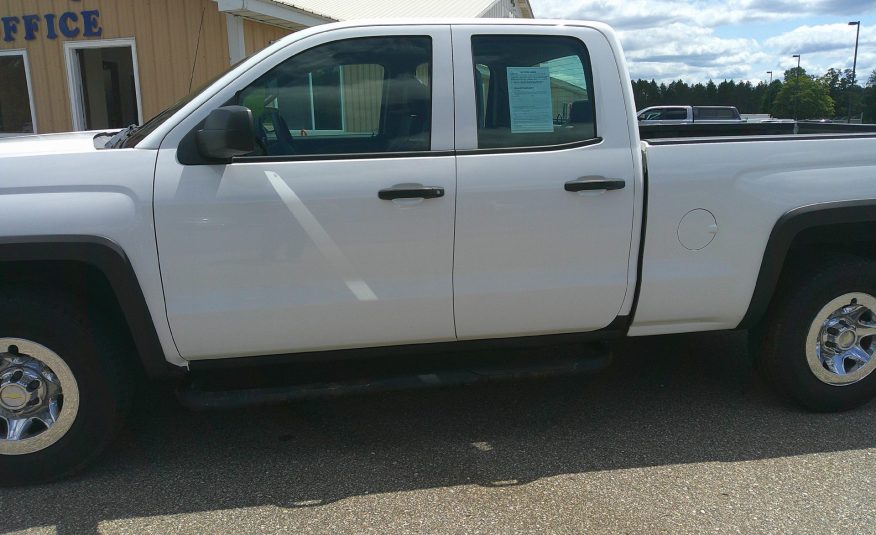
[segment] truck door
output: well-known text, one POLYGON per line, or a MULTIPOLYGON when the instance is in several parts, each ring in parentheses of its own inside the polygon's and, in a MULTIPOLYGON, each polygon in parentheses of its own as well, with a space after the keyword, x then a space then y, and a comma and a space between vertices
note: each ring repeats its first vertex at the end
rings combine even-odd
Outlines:
POLYGON ((450 29, 449 25, 345 28, 310 36, 263 60, 219 93, 164 139, 156 171, 155 212, 157 239, 170 328, 181 355, 188 360, 454 340, 452 300, 452 254, 455 187, 450 29), (253 111, 259 151, 224 165, 200 161, 191 136, 212 108, 230 104, 244 105, 253 111))
POLYGON ((470 339, 589 331, 606 327, 621 314, 628 288, 636 188, 629 117, 633 116, 632 104, 625 104, 625 89, 612 48, 603 35, 596 30, 561 26, 495 26, 453 25, 453 39, 456 106, 457 196, 454 265, 454 305, 458 339, 470 339))

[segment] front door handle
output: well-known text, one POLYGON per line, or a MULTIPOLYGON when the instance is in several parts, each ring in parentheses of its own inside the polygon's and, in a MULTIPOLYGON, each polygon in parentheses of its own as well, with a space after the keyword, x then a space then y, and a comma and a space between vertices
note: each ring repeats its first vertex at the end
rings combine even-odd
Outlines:
POLYGON ((609 190, 616 190, 625 188, 625 180, 621 179, 610 179, 600 176, 586 176, 565 183, 565 190, 571 192, 609 190))
POLYGON ((382 189, 378 192, 378 197, 383 200, 408 199, 429 199, 443 197, 445 193, 444 187, 430 186, 424 186, 417 184, 399 184, 390 188, 382 189))

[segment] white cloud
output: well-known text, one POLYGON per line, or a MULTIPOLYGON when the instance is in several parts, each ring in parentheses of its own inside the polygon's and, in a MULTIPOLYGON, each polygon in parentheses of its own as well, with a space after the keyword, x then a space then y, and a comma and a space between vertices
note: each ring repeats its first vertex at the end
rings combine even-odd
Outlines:
MULTIPOLYGON (((812 19, 822 20, 827 17, 844 21, 876 11, 876 0, 530 0, 537 17, 605 21, 617 29, 625 50, 633 78, 654 78, 662 82, 680 78, 691 81, 743 79, 755 82, 766 78, 765 70, 773 70, 776 76, 797 63, 789 55, 797 53, 804 55, 804 67, 811 73, 822 73, 830 67, 850 67, 855 30, 844 24, 812 24, 812 19), (789 23, 800 22, 796 29, 759 40, 745 36, 746 24, 757 23, 760 27, 778 22, 785 29, 789 23), (730 33, 744 37, 728 38, 715 34, 718 27, 736 29, 730 33)), ((859 80, 864 79, 876 65, 876 24, 862 26, 859 60, 859 80)))
POLYGON ((729 39, 716 37, 712 29, 687 25, 676 22, 666 26, 618 32, 634 77, 656 77, 661 79, 685 77, 689 79, 709 79, 740 78, 748 74, 748 65, 768 59, 760 50, 758 43, 752 39, 729 39))
MULTIPOLYGON (((796 28, 792 31, 769 38, 765 41, 765 45, 782 53, 788 54, 797 53, 801 54, 836 51, 841 50, 847 53, 854 38, 855 29, 845 24, 805 25, 796 28)), ((860 46, 868 50, 871 45, 876 46, 876 27, 863 27, 860 33, 860 46)))
MULTIPOLYGON (((845 24, 827 24, 823 25, 803 25, 791 31, 769 38, 764 43, 766 47, 782 57, 781 66, 786 69, 796 66, 796 60, 789 57, 793 54, 801 54, 801 66, 811 74, 821 74, 830 68, 849 67, 854 39, 854 29, 845 24), (841 35, 846 39, 837 39, 841 35)), ((870 71, 876 66, 876 27, 863 27, 860 36, 858 63, 858 80, 865 83, 870 71)))
POLYGON ((657 22, 686 22, 698 25, 711 26, 758 21, 791 20, 797 18, 820 15, 851 15, 876 11, 876 4, 871 0, 625 0, 530 0, 536 16, 544 18, 574 18, 586 20, 611 20, 617 23, 626 23, 629 27, 650 26, 657 22))

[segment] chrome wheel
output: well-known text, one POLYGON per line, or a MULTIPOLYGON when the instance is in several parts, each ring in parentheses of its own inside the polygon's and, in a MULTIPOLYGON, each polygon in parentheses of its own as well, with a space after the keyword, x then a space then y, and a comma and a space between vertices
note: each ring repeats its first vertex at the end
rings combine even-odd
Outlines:
POLYGON ((866 293, 855 292, 843 295, 826 304, 818 313, 810 326, 806 343, 806 355, 809 366, 814 375, 824 383, 835 386, 843 386, 853 384, 867 377, 876 367, 876 323, 876 298, 866 293))
POLYGON ((69 431, 77 415, 79 406, 79 389, 73 373, 64 361, 50 349, 29 340, 10 338, 0 338, 0 455, 24 455, 42 450, 56 443, 69 431))

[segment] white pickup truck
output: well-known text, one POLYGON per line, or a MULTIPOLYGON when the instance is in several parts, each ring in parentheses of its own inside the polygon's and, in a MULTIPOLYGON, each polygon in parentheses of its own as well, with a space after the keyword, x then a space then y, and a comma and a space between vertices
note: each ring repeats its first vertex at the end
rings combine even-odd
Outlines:
POLYGON ((640 138, 628 72, 616 34, 605 24, 570 21, 400 21, 336 23, 297 32, 251 57, 142 126, 111 133, 89 132, 21 137, 0 142, 0 484, 21 484, 63 477, 93 460, 114 435, 139 376, 178 380, 181 400, 198 407, 256 405, 308 396, 600 368, 610 355, 610 338, 746 328, 760 344, 753 354, 776 389, 812 410, 841 410, 863 404, 876 392, 876 133, 640 138))

